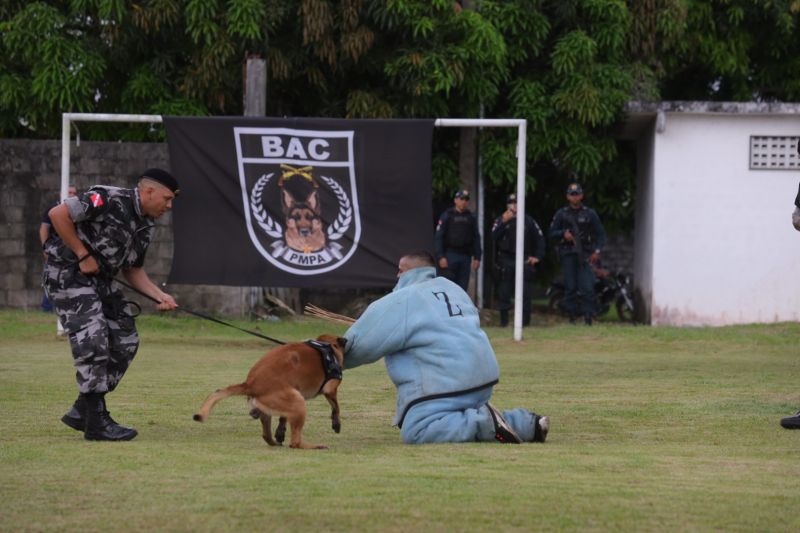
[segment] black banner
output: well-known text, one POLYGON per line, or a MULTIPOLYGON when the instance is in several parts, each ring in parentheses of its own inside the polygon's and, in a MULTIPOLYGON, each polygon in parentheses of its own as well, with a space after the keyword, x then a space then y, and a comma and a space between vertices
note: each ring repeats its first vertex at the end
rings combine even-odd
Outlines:
POLYGON ((173 206, 174 256, 169 283, 251 286, 349 288, 388 287, 396 283, 397 261, 406 252, 432 249, 431 152, 433 120, 373 120, 281 119, 242 117, 191 118, 164 117, 172 171, 180 183, 180 194, 173 206))

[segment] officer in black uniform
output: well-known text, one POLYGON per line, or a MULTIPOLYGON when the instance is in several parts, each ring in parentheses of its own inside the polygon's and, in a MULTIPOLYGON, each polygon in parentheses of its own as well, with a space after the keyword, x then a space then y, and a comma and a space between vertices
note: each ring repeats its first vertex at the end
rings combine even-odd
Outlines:
MULTIPOLYGON (((780 422, 781 426, 787 429, 800 429, 800 410, 795 415, 782 418, 780 422)), ((795 199, 795 209, 793 215, 793 226, 800 232, 800 186, 799 186, 797 195, 795 199)), ((800 142, 798 142, 797 151, 800 156, 800 142)))
POLYGON ((113 280, 119 271, 132 286, 159 302, 157 308, 163 311, 177 308, 175 300, 152 282, 143 267, 146 252, 155 232, 154 220, 168 211, 179 191, 177 182, 172 175, 162 169, 148 169, 133 189, 105 186, 94 186, 80 196, 69 198, 48 212, 54 228, 44 245, 46 260, 43 276, 43 286, 70 340, 79 394, 73 406, 62 418, 62 422, 74 429, 83 432, 86 440, 122 441, 132 439, 138 434, 135 429, 118 424, 111 417, 106 407, 105 395, 116 388, 137 352, 139 341, 133 317, 127 310, 123 293, 113 280))
POLYGON ((563 304, 568 312, 571 324, 575 322, 577 316, 583 315, 585 324, 591 325, 594 313, 594 286, 595 278, 590 266, 598 261, 606 239, 605 231, 596 212, 592 209, 582 205, 583 191, 579 183, 572 182, 567 189, 567 199, 570 204, 556 211, 548 233, 549 237, 557 241, 558 251, 564 277, 565 293, 563 304))
POLYGON ((482 252, 479 230, 476 217, 467 208, 470 198, 469 192, 465 190, 458 190, 454 196, 454 206, 446 210, 439 218, 434 237, 435 254, 438 266, 438 275, 446 277, 460 286, 463 290, 467 291, 470 277, 470 272, 479 268, 482 252))
MULTIPOLYGON (((517 198, 515 194, 510 194, 506 200, 507 210, 495 219, 492 229, 492 236, 495 246, 495 267, 494 271, 497 282, 501 327, 507 326, 509 321, 509 311, 515 287, 515 274, 517 207, 517 198)), ((530 324, 531 314, 531 303, 533 284, 536 265, 543 259, 545 251, 545 240, 542 232, 537 222, 530 216, 524 215, 524 239, 523 288, 522 323, 524 327, 530 324)))

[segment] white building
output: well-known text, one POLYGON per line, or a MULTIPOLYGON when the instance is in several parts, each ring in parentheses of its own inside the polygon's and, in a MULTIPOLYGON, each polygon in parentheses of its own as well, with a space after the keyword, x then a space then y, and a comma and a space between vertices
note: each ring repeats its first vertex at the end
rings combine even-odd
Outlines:
POLYGON ((629 103, 623 136, 638 140, 637 193, 636 197, 634 274, 638 304, 643 307, 645 320, 654 325, 691 326, 800 321, 800 234, 792 226, 791 217, 800 179, 800 157, 797 152, 800 135, 800 104, 724 103, 702 102, 664 102, 651 104, 629 103))

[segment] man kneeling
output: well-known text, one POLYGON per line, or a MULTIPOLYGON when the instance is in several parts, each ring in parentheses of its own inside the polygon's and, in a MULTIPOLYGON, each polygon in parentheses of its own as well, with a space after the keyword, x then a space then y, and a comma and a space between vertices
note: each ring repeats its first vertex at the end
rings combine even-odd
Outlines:
POLYGON ((347 344, 344 368, 352 368, 374 362, 384 357, 388 373, 397 389, 397 408, 394 423, 400 428, 403 442, 410 444, 456 442, 497 441, 507 443, 544 442, 549 429, 549 418, 521 408, 500 412, 489 404, 494 386, 499 381, 499 369, 495 354, 485 333, 481 330, 478 312, 468 295, 459 286, 443 277, 436 277, 434 258, 426 251, 403 256, 399 262, 398 282, 392 293, 372 303, 354 325, 346 332, 347 344))

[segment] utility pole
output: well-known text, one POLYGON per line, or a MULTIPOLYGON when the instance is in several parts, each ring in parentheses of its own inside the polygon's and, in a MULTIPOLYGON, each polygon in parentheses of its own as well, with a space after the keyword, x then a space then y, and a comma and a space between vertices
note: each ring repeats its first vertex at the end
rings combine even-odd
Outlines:
MULTIPOLYGON (((246 58, 244 77, 244 89, 243 102, 244 116, 266 116, 267 80, 267 74, 266 61, 257 55, 252 55, 246 58)), ((242 314, 246 316, 247 312, 254 310, 261 303, 262 287, 241 287, 242 314)))

